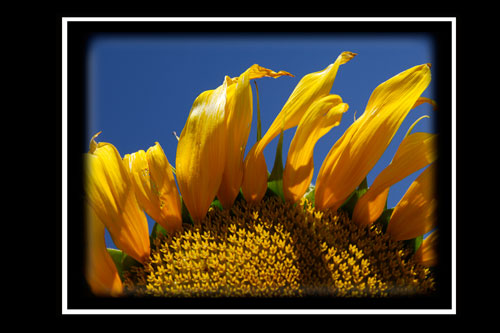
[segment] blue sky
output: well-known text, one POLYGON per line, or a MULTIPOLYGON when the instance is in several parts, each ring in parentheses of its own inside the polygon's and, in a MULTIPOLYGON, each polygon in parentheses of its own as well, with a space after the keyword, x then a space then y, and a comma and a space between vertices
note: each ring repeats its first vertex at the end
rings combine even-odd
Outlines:
MULTIPOLYGON (((296 77, 264 78, 257 80, 263 133, 267 130, 299 81, 304 75, 321 70, 333 62, 342 51, 359 53, 354 59, 339 68, 331 93, 338 94, 349 107, 340 124, 318 141, 314 153, 314 183, 322 161, 336 141, 353 121, 355 111, 357 118, 362 114, 373 90, 382 82, 411 67, 426 63, 432 63, 435 58, 433 40, 426 34, 360 34, 347 35, 321 34, 282 35, 276 34, 232 35, 143 35, 125 36, 101 35, 91 40, 87 56, 87 129, 87 139, 97 132, 103 131, 97 140, 113 143, 121 155, 147 149, 157 141, 161 144, 171 164, 175 164, 176 140, 171 132, 175 131, 180 135, 194 100, 203 91, 215 88, 221 84, 225 75, 233 77, 239 75, 254 63, 277 71, 285 69, 296 77)), ((409 126, 422 115, 432 116, 419 122, 413 131, 435 132, 432 107, 425 104, 411 111, 383 156, 367 177, 369 185, 390 161, 409 126)), ((422 169, 392 187, 389 194, 388 207, 395 206, 413 180, 421 173, 422 169)), ((273 166, 277 137, 264 151, 269 171, 273 166)), ((254 105, 254 119, 247 147, 247 152, 256 141, 256 120, 257 110, 254 105)), ((289 129, 284 136, 284 153, 285 155, 296 129, 289 129)), ((434 87, 438 85, 434 76, 432 82, 422 96, 434 99, 434 87)), ((115 247, 107 234, 106 239, 108 247, 115 247)), ((255 88, 252 82, 255 104, 255 88)), ((155 223, 150 219, 150 228, 155 223)))

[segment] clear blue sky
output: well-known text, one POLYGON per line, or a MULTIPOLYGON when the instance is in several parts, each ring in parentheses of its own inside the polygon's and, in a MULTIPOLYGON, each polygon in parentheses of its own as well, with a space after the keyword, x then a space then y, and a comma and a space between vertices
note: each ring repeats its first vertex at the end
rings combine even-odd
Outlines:
MULTIPOLYGON (((215 88, 221 84, 225 75, 233 77, 239 75, 254 63, 276 71, 283 70, 293 73, 296 77, 264 78, 257 80, 259 95, 263 134, 267 130, 300 79, 306 74, 321 70, 334 61, 342 51, 351 51, 359 54, 353 60, 340 67, 331 92, 340 95, 349 106, 349 111, 344 115, 340 126, 334 128, 317 143, 314 153, 314 183, 321 164, 331 147, 353 121, 355 111, 357 118, 363 113, 369 98, 376 86, 393 76, 411 67, 425 63, 434 63, 433 40, 424 34, 344 35, 322 35, 283 36, 277 35, 232 36, 218 35, 201 37, 196 35, 132 36, 119 38, 103 35, 93 39, 88 50, 87 64, 88 72, 88 139, 98 131, 103 131, 97 140, 113 143, 122 156, 142 149, 146 150, 157 141, 161 144, 171 164, 175 164, 176 140, 171 131, 180 135, 194 100, 203 91, 215 88)), ((368 176, 369 185, 383 168, 390 162, 402 138, 411 124, 422 115, 430 115, 431 119, 423 119, 413 131, 435 132, 432 108, 425 104, 410 112, 386 152, 368 176)), ((423 169, 390 188, 388 203, 389 207, 395 206, 411 183, 423 169)), ((277 138, 264 150, 269 171, 273 166, 277 138)), ((256 140, 256 109, 254 105, 254 119, 247 147, 247 152, 256 140)), ((289 129, 284 136, 284 154, 287 151, 296 129, 289 129)), ((435 76, 423 96, 434 99, 433 86, 437 85, 435 76)), ((107 234, 106 240, 108 247, 115 247, 107 234)), ((150 219, 150 231, 154 222, 150 219)), ((255 103, 255 89, 252 82, 255 103)))

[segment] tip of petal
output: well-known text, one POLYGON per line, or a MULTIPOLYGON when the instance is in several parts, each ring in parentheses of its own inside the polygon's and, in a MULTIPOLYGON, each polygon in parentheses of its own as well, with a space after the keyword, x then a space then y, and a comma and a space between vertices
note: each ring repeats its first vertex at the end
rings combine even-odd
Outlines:
POLYGON ((294 75, 288 72, 281 70, 275 75, 279 76, 283 76, 286 75, 291 77, 295 77, 294 75))
POLYGON ((353 52, 347 51, 343 52, 342 52, 339 57, 340 57, 340 64, 344 64, 348 62, 354 58, 354 57, 358 54, 353 52))
POLYGON ((98 145, 96 141, 95 142, 95 138, 101 134, 103 132, 101 131, 100 131, 93 136, 92 137, 90 141, 89 148, 89 152, 92 153, 95 151, 98 145))

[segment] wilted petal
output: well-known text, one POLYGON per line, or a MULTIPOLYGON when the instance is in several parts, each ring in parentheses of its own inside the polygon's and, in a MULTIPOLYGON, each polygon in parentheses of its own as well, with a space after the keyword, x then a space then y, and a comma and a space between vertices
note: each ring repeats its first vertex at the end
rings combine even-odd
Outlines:
POLYGON ((346 131, 343 135, 334 145, 325 159, 318 175, 315 191, 315 203, 317 208, 337 210, 361 182, 377 162, 391 141, 406 116, 431 80, 430 67, 426 64, 411 68, 397 75, 380 85, 373 91, 365 111, 346 131))
POLYGON ((404 240, 411 239, 425 234, 433 229, 436 223, 436 215, 435 213, 437 205, 435 186, 435 174, 436 162, 427 167, 416 179, 410 186, 406 193, 395 207, 390 219, 386 232, 395 240, 404 240))
POLYGON ((424 239, 421 245, 414 255, 414 260, 419 263, 425 266, 430 267, 436 266, 438 262, 438 258, 436 248, 437 250, 438 235, 438 231, 433 231, 428 237, 424 239))
POLYGON ((333 83, 340 65, 346 63, 353 58, 356 54, 351 52, 343 52, 336 60, 336 61, 321 71, 305 75, 299 82, 278 115, 275 119, 266 133, 252 148, 245 158, 244 165, 244 176, 242 186, 242 191, 246 200, 252 202, 257 202, 261 200, 264 195, 267 188, 267 167, 263 153, 265 147, 277 136, 283 131, 289 129, 298 125, 302 117, 312 103, 316 100, 329 94, 332 88, 333 83))
POLYGON ((418 132, 407 136, 401 143, 392 161, 375 179, 372 185, 368 190, 358 201, 354 210, 352 220, 356 223, 362 225, 367 225, 375 222, 382 213, 384 209, 390 187, 401 180, 436 160, 437 156, 436 134, 418 132))
POLYGON ((130 177, 117 150, 112 144, 99 142, 93 153, 85 154, 86 162, 86 179, 85 186, 88 202, 99 218, 108 230, 116 246, 138 261, 143 262, 149 257, 150 249, 148 226, 146 217, 137 202, 130 177))
POLYGON ((119 296, 124 289, 115 265, 107 250, 105 243, 105 226, 99 219, 91 207, 87 207, 86 232, 87 232, 86 239, 87 244, 86 251, 86 258, 85 277, 93 293, 98 296, 119 296))
POLYGON ((313 153, 316 142, 334 127, 340 124, 343 113, 347 111, 348 107, 338 95, 328 95, 319 99, 312 104, 302 118, 290 145, 284 170, 283 179, 283 189, 286 201, 297 202, 306 192, 310 184, 314 172, 313 153))
POLYGON ((172 171, 170 165, 162 148, 157 141, 154 146, 150 147, 146 153, 142 150, 132 154, 126 154, 123 160, 126 166, 129 169, 138 202, 148 215, 163 227, 167 231, 172 232, 178 229, 182 226, 182 219, 180 198, 172 171))
POLYGON ((227 86, 227 100, 226 104, 227 122, 227 151, 223 176, 222 181, 217 196, 224 208, 231 207, 240 190, 241 184, 243 177, 243 162, 245 150, 251 127, 253 108, 252 93, 250 84, 250 80, 265 77, 271 77, 276 78, 285 75, 293 76, 289 73, 284 71, 275 72, 255 64, 237 78, 232 79, 232 84, 227 86))
POLYGON ((203 92, 196 98, 179 139, 176 156, 176 174, 181 195, 186 206, 193 219, 199 221, 204 218, 221 184, 226 158, 226 88, 231 79, 226 77, 224 83, 216 89, 203 92))
POLYGON ((149 148, 146 153, 150 174, 154 184, 156 184, 159 195, 159 205, 161 214, 159 218, 159 223, 168 231, 173 231, 179 229, 182 225, 182 211, 180 198, 171 166, 162 148, 157 141, 155 145, 149 148))

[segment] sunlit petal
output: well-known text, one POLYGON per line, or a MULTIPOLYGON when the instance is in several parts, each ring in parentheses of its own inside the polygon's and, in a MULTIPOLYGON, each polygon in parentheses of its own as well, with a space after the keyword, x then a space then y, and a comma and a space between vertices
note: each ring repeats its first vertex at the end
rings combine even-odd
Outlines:
POLYGON ((160 215, 156 221, 168 231, 174 231, 178 229, 182 226, 182 214, 180 197, 178 192, 177 187, 171 166, 160 144, 156 141, 155 145, 149 148, 146 153, 151 179, 156 186, 158 191, 158 202, 160 210, 160 215))
POLYGON ((252 148, 247 155, 244 162, 244 176, 242 186, 242 191, 244 196, 247 201, 254 202, 260 201, 264 195, 267 188, 267 167, 263 153, 264 149, 274 138, 280 134, 282 130, 286 130, 298 125, 302 117, 312 103, 316 100, 329 94, 332 88, 339 66, 346 63, 352 59, 356 54, 351 52, 343 52, 334 62, 321 71, 308 74, 301 79, 295 88, 280 112, 273 122, 264 136, 252 148))
POLYGON ((151 218, 161 225, 166 230, 172 232, 181 227, 182 223, 182 219, 180 198, 172 171, 169 163, 160 144, 157 141, 154 146, 150 147, 146 152, 140 150, 134 153, 125 155, 123 159, 125 165, 129 171, 136 195, 139 204, 151 218))
POLYGON ((227 101, 226 105, 227 121, 227 151, 223 176, 222 181, 217 196, 223 206, 228 208, 232 205, 240 190, 241 183, 243 178, 243 163, 245 150, 251 127, 253 108, 252 92, 250 84, 250 79, 256 79, 264 77, 271 77, 276 78, 285 75, 293 76, 289 73, 284 71, 275 72, 255 64, 237 78, 232 79, 232 84, 227 86, 227 101))
POLYGON ((316 208, 337 210, 362 181, 377 162, 382 155, 408 113, 430 82, 431 78, 429 65, 425 64, 411 68, 397 75, 378 86, 373 92, 369 100, 365 111, 346 131, 340 139, 336 142, 323 162, 318 174, 315 191, 315 198, 316 208))
POLYGON ((342 103, 342 99, 337 95, 328 95, 314 102, 309 108, 298 125, 296 132, 290 145, 284 170, 283 179, 283 189, 286 201, 297 202, 306 192, 310 184, 313 174, 314 168, 313 153, 316 142, 329 131, 334 127, 339 125, 343 114, 348 108, 348 104, 342 103))
POLYGON ((222 181, 226 157, 226 141, 227 137, 226 126, 226 88, 231 79, 226 77, 223 84, 216 89, 203 92, 195 100, 178 142, 176 157, 176 174, 181 195, 186 206, 193 219, 198 221, 204 218, 212 201, 215 197, 222 181))
POLYGON ((133 186, 129 175, 116 148, 112 144, 100 142, 92 154, 85 154, 85 164, 86 177, 85 188, 89 205, 93 208, 96 214, 108 230, 116 246, 138 261, 143 262, 149 257, 150 250, 148 226, 146 217, 140 208, 136 199, 133 186))

